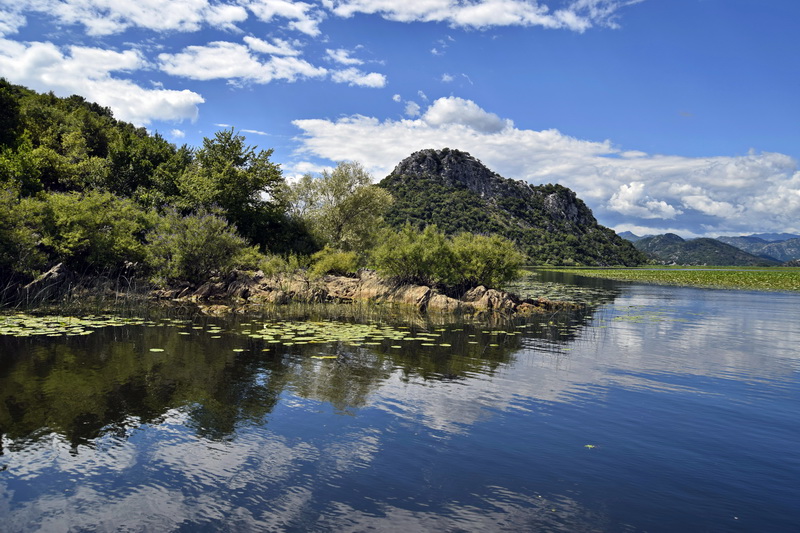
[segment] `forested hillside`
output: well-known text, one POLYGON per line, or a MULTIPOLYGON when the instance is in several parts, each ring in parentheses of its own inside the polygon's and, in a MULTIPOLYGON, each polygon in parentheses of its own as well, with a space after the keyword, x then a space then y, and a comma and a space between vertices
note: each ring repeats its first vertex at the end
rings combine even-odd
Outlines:
POLYGON ((501 235, 515 242, 537 264, 638 265, 646 260, 630 243, 616 235, 613 231, 598 224, 590 209, 569 188, 551 184, 534 186, 500 177, 467 153, 456 150, 421 150, 405 159, 379 184, 394 196, 395 202, 386 215, 387 222, 397 227, 407 223, 419 226, 434 224, 448 233, 467 232, 501 235))
POLYGON ((113 118, 111 111, 74 95, 66 99, 39 93, 0 80, 0 274, 5 279, 28 279, 60 261, 73 270, 85 274, 107 273, 134 266, 142 273, 165 279, 187 279, 204 275, 210 267, 255 266, 260 259, 258 251, 315 250, 297 223, 286 216, 285 206, 275 199, 285 185, 279 166, 270 161, 271 151, 257 151, 245 144, 245 139, 231 130, 219 132, 197 149, 170 144, 162 137, 113 118))

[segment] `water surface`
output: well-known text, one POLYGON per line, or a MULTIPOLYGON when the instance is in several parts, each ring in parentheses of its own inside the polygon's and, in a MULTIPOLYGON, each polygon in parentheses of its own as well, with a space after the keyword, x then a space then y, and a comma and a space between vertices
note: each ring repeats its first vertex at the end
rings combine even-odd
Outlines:
MULTIPOLYGON (((80 337, 0 337, 0 512, 4 531, 304 531, 533 530, 558 531, 795 531, 800 519, 800 363, 800 295, 619 284, 569 278, 592 287, 593 304, 581 312, 491 324, 417 320, 373 322, 370 336, 327 343, 256 335, 279 322, 259 317, 224 320, 198 317, 189 322, 155 320, 141 325, 105 327, 80 337)), ((328 321, 325 326, 346 330, 352 325, 328 321)), ((311 316, 306 324, 324 322, 311 316)))

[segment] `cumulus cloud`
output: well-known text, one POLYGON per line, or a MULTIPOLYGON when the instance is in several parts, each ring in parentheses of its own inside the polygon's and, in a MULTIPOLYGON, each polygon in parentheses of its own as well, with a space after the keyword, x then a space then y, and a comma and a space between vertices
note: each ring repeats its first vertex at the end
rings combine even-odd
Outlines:
POLYGON ((528 0, 478 0, 470 2, 464 2, 457 0, 427 0, 423 2, 391 2, 384 0, 326 0, 325 5, 329 6, 332 13, 341 17, 350 17, 357 14, 376 14, 388 20, 404 22, 443 22, 455 27, 463 27, 481 29, 497 26, 537 26, 552 29, 565 29, 582 32, 596 25, 616 27, 615 17, 620 9, 627 5, 637 3, 642 0, 574 0, 561 9, 551 10, 546 4, 528 0))
POLYGON ((315 5, 304 2, 296 2, 288 0, 253 0, 246 3, 247 8, 255 14, 262 22, 271 22, 276 18, 287 19, 290 28, 311 36, 316 36, 320 34, 319 25, 326 15, 315 5))
POLYGON ((136 27, 159 31, 197 31, 205 25, 225 29, 233 29, 237 23, 242 22, 248 18, 247 11, 236 2, 220 3, 211 4, 208 0, 172 0, 167 8, 162 0, 138 0, 134 2, 115 0, 19 0, 15 6, 16 11, 38 12, 53 18, 63 25, 83 25, 88 35, 108 35, 120 33, 132 27, 136 27))
POLYGON ((218 41, 201 46, 188 46, 181 52, 173 54, 163 53, 158 56, 160 68, 168 74, 198 80, 223 79, 240 82, 270 83, 275 80, 295 81, 302 78, 324 77, 328 70, 313 65, 305 60, 288 56, 272 56, 265 62, 254 56, 249 47, 237 43, 218 41))
POLYGON ((326 54, 329 59, 335 62, 345 65, 360 65, 364 63, 361 59, 350 57, 350 51, 343 49, 327 49, 326 54))
POLYGON ((407 101, 405 108, 405 114, 410 117, 416 117, 420 115, 421 109, 420 105, 413 101, 407 101))
POLYGON ((373 88, 381 88, 385 86, 387 82, 385 75, 373 72, 367 73, 361 71, 355 68, 350 68, 342 70, 331 72, 331 79, 337 83, 346 83, 352 86, 357 86, 373 88))
POLYGON ((651 219, 674 219, 676 215, 683 213, 666 202, 652 199, 645 194, 645 184, 642 182, 632 182, 629 184, 622 184, 619 188, 612 196, 609 202, 610 208, 622 214, 635 216, 640 218, 651 219))
POLYGON ((454 97, 442 98, 435 101, 424 114, 423 119, 427 124, 433 127, 448 125, 460 124, 481 133, 496 133, 513 125, 510 120, 504 120, 495 114, 485 111, 472 101, 454 97))
POLYGON ((128 79, 112 76, 112 73, 122 73, 143 69, 147 62, 139 52, 132 50, 120 52, 96 48, 72 46, 62 49, 51 43, 45 42, 23 43, 0 39, 0 71, 10 81, 42 92, 51 91, 61 96, 79 94, 90 100, 112 109, 117 118, 143 126, 154 120, 181 121, 197 119, 198 105, 204 101, 201 95, 188 90, 146 89, 128 79))
POLYGON ((796 161, 787 155, 767 152, 743 155, 697 158, 651 154, 634 150, 622 151, 607 140, 601 142, 576 139, 553 129, 539 131, 516 128, 511 122, 483 109, 472 101, 455 97, 436 99, 417 119, 387 120, 358 115, 336 119, 310 119, 293 121, 301 131, 299 156, 306 154, 335 161, 359 160, 378 178, 385 176, 401 160, 419 149, 449 147, 469 152, 501 175, 534 183, 560 183, 571 188, 588 203, 602 223, 615 227, 636 227, 638 232, 659 233, 668 230, 686 235, 715 234, 742 231, 800 231, 800 175, 796 161))
POLYGON ((250 36, 245 36, 243 40, 251 50, 264 54, 270 55, 287 56, 297 56, 302 54, 293 44, 281 39, 273 39, 272 43, 250 36))

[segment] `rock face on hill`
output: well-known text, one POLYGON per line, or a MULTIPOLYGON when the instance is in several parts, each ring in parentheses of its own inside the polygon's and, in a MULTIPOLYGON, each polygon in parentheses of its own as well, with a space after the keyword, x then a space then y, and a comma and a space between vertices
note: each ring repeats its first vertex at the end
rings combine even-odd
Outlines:
POLYGON ((744 266, 770 266, 778 264, 778 261, 755 256, 716 239, 704 238, 685 240, 679 236, 671 233, 646 237, 635 242, 636 248, 645 253, 654 260, 664 264, 693 265, 744 266))
POLYGON ((644 263, 645 258, 631 244, 618 236, 611 230, 598 224, 591 211, 570 189, 559 185, 533 185, 501 177, 468 153, 449 149, 436 150, 426 149, 415 153, 402 161, 379 185, 390 191, 396 200, 386 218, 394 226, 401 226, 407 222, 419 226, 434 224, 447 233, 468 232, 502 235, 516 242, 533 261, 540 264, 633 265, 644 263))

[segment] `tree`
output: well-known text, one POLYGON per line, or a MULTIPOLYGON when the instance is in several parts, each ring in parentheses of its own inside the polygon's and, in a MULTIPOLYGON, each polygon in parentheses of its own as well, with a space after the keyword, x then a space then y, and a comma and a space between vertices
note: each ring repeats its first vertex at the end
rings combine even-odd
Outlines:
POLYGON ((281 213, 282 208, 275 199, 275 194, 284 181, 279 166, 269 160, 273 150, 255 151, 254 147, 245 145, 245 138, 231 130, 218 131, 213 139, 204 138, 202 147, 196 152, 193 162, 179 179, 178 188, 182 197, 178 199, 179 206, 189 211, 220 209, 225 218, 237 228, 240 234, 258 244, 265 244, 268 238, 267 231, 273 219, 281 213))
POLYGON ((388 192, 372 184, 372 177, 359 162, 342 162, 331 172, 325 171, 317 178, 307 175, 290 188, 289 199, 293 215, 308 221, 312 231, 323 242, 335 248, 347 251, 365 251, 373 246, 377 233, 383 225, 383 216, 393 200, 388 192))

